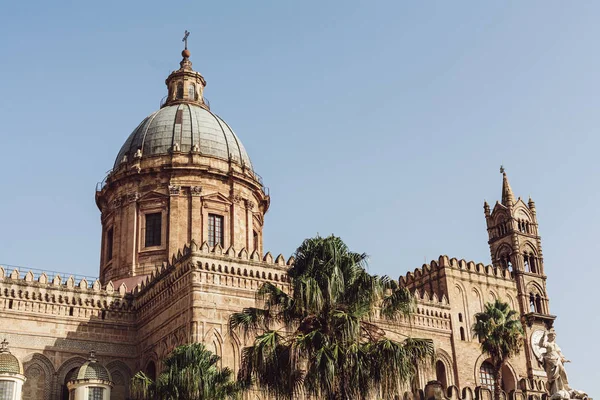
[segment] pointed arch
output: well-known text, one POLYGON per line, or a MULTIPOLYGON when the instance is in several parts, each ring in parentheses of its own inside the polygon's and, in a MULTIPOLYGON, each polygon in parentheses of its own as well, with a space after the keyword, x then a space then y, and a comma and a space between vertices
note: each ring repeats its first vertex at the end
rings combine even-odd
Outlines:
POLYGON ((119 360, 113 360, 106 364, 106 367, 109 371, 111 375, 114 385, 111 391, 111 399, 124 399, 128 398, 129 394, 129 383, 132 377, 132 372, 128 365, 123 362, 119 360))
POLYGON ((437 380, 444 384, 444 390, 451 386, 455 384, 453 364, 452 359, 448 352, 440 348, 436 349, 436 361, 435 365, 436 371, 436 376, 437 380), (444 377, 444 381, 440 381, 441 376, 437 376, 443 372, 445 373, 444 377), (439 362, 444 367, 438 369, 439 362))
POLYGON ((23 362, 24 374, 27 379, 23 386, 23 400, 50 400, 53 392, 55 367, 48 358, 42 354, 38 353, 34 353, 26 357, 23 362))
MULTIPOLYGON (((464 316, 465 325, 470 326, 471 317, 471 313, 469 309, 469 302, 467 298, 467 293, 462 283, 456 281, 455 287, 456 291, 462 302, 462 313, 464 316)), ((465 338, 466 339, 470 338, 470 336, 465 338)))
POLYGON ((222 359, 223 353, 223 342, 224 344, 223 338, 219 331, 212 326, 207 332, 205 336, 203 341, 207 349, 211 351, 215 354, 221 357, 221 365, 223 361, 222 359))
POLYGON ((484 308, 483 299, 483 297, 479 289, 475 287, 474 286, 471 290, 474 295, 476 302, 477 307, 476 308, 475 313, 482 312, 484 308))
POLYGON ((84 363, 88 360, 80 356, 75 356, 65 361, 58 369, 56 373, 56 378, 54 386, 54 399, 59 399, 63 398, 64 394, 68 393, 66 385, 65 379, 69 373, 78 368, 84 363))
POLYGON ((516 306, 514 298, 508 293, 507 292, 506 297, 508 301, 509 306, 510 304, 511 309, 519 311, 516 308, 516 306))

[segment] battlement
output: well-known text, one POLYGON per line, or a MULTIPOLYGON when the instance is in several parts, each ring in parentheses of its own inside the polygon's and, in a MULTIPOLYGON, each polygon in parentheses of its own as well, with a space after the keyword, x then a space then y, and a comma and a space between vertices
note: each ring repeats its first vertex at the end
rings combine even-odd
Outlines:
POLYGON ((121 320, 126 321, 132 320, 132 297, 124 283, 117 290, 113 283, 109 281, 103 288, 98 279, 89 283, 85 277, 76 282, 74 277, 70 276, 65 280, 58 274, 54 274, 51 279, 45 272, 40 273, 36 280, 33 271, 28 271, 23 275, 16 267, 9 275, 1 265, 0 268, 0 309, 21 312, 30 312, 63 316, 85 318, 97 317, 103 319, 121 320))
POLYGON ((200 247, 193 239, 189 244, 172 257, 171 262, 165 263, 158 267, 142 282, 135 287, 133 291, 137 306, 141 308, 150 302, 155 303, 165 293, 165 289, 176 290, 180 278, 191 270, 201 271, 199 283, 242 289, 247 289, 253 292, 259 288, 264 282, 268 281, 285 290, 287 286, 287 270, 294 262, 294 257, 289 257, 287 261, 281 253, 275 259, 269 251, 262 258, 258 252, 254 250, 250 255, 245 248, 237 252, 232 246, 225 251, 219 244, 211 248, 205 241, 200 247))
POLYGON ((514 280, 514 278, 509 270, 490 265, 485 265, 481 263, 476 263, 472 261, 467 261, 463 259, 450 258, 443 254, 437 261, 433 260, 428 264, 423 264, 422 268, 417 268, 412 272, 408 272, 406 275, 399 278, 399 282, 401 286, 410 288, 411 287, 441 270, 446 268, 464 271, 470 273, 489 276, 500 279, 509 280, 514 280))

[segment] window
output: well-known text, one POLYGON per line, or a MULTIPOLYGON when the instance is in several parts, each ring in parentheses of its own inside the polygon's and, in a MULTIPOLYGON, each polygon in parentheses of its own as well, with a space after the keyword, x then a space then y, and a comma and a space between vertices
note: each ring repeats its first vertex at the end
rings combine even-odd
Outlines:
POLYGON ((461 341, 465 341, 466 340, 464 327, 460 327, 460 335, 461 341))
POLYGON ((16 382, 5 380, 0 380, 0 400, 13 400, 14 396, 16 382))
POLYGON ((490 363, 486 361, 481 365, 480 370, 480 386, 487 388, 493 392, 494 388, 494 372, 493 367, 490 363))
POLYGON ((459 322, 463 322, 463 320, 462 313, 459 313, 458 316, 459 322))
POLYGON ((542 302, 541 297, 538 293, 535 297, 535 308, 537 313, 542 313, 542 302))
POLYGON ((103 400, 103 394, 104 388, 100 387, 89 387, 88 390, 88 400, 103 400))
POLYGON ((156 213, 146 214, 145 219, 146 220, 145 227, 145 247, 159 246, 161 245, 162 215, 160 212, 156 213))
POLYGON ((224 245, 223 228, 223 216, 213 214, 209 214, 208 217, 209 221, 208 230, 208 243, 210 247, 214 247, 217 243, 222 246, 224 245))
POLYGON ((253 231, 253 244, 254 250, 259 250, 258 241, 258 233, 255 231, 253 231))
POLYGON ((112 227, 108 230, 106 238, 106 253, 107 261, 108 261, 112 260, 113 256, 113 246, 114 232, 112 227))
POLYGON ((195 91, 195 86, 194 84, 190 84, 188 87, 188 98, 194 100, 195 100, 196 96, 195 91))
POLYGON ((436 380, 441 383, 442 386, 444 390, 447 388, 447 384, 446 369, 444 363, 440 360, 438 360, 435 365, 436 369, 436 380))
POLYGON ((183 85, 182 83, 178 83, 177 85, 176 98, 178 99, 182 99, 183 97, 183 93, 184 93, 183 89, 183 85))

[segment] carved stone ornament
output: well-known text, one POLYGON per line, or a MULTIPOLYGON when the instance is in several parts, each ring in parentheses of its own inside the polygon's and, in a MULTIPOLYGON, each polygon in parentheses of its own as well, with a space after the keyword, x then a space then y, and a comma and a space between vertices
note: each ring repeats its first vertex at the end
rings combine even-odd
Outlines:
POLYGON ((246 203, 246 207, 250 210, 252 210, 256 204, 251 201, 247 200, 246 203))
POLYGON ((233 196, 232 197, 232 201, 237 204, 241 202, 244 199, 239 195, 235 195, 233 196))
POLYGON ((132 193, 127 195, 127 202, 129 203, 136 202, 139 198, 139 193, 132 193))
POLYGON ((169 191, 170 195, 179 195, 181 191, 181 186, 177 185, 169 185, 169 191))
POLYGON ((122 206, 123 202, 122 198, 119 197, 119 198, 114 199, 111 204, 112 208, 115 209, 116 209, 122 206))
POLYGON ((200 186, 192 186, 190 189, 191 195, 194 196, 199 196, 201 195, 202 187, 200 186))

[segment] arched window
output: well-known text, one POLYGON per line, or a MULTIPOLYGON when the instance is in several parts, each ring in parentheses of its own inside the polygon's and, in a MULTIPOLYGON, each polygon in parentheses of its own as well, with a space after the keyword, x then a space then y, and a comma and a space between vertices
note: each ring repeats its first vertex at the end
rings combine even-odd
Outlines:
POLYGON ((466 340, 464 327, 460 327, 460 335, 461 341, 465 341, 466 340))
POLYGON ((530 271, 533 273, 538 273, 537 267, 537 263, 535 257, 532 255, 530 255, 529 261, 530 271))
POLYGON ((537 313, 542 313, 542 302, 541 298, 539 294, 538 293, 535 297, 535 308, 537 313))
POLYGON ((177 84, 176 98, 179 99, 183 99, 183 82, 182 84, 181 82, 177 84))
POLYGON ((530 303, 530 312, 536 312, 536 310, 535 297, 533 293, 530 293, 529 301, 530 303))
POLYGON ((462 313, 459 313, 458 316, 459 322, 463 322, 463 318, 462 313))
POLYGON ((435 365, 436 369, 436 380, 441 383, 442 386, 444 390, 447 388, 447 382, 446 369, 444 363, 440 360, 438 360, 435 365))
POLYGON ((479 385, 483 387, 487 388, 493 392, 494 388, 494 370, 492 364, 486 361, 480 366, 479 377, 479 381, 480 379, 479 385))
POLYGON ((188 87, 188 98, 194 100, 196 99, 195 85, 192 82, 188 87))

